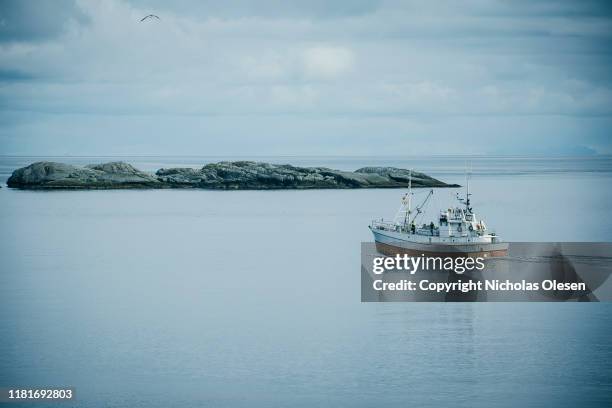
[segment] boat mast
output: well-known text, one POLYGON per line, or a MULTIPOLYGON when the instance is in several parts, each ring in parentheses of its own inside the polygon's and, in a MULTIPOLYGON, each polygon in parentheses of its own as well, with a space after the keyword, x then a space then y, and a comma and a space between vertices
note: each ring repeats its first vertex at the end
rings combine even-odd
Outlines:
POLYGON ((411 195, 412 177, 412 169, 409 169, 409 187, 408 206, 408 218, 410 217, 411 211, 411 201, 412 193, 411 195))
POLYGON ((409 188, 407 196, 407 210, 404 211, 404 229, 406 226, 407 222, 410 217, 411 209, 411 195, 412 175, 412 169, 409 169, 409 188))

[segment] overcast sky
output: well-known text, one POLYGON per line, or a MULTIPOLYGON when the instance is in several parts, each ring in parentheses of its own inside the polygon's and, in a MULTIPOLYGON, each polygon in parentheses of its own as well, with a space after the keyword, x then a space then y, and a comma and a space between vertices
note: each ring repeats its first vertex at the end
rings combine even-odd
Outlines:
POLYGON ((134 155, 147 154, 253 156, 264 155, 410 155, 433 154, 612 154, 612 8, 607 2, 575 1, 378 1, 374 0, 244 1, 32 1, 0 0, 0 154, 41 155, 134 155), (149 12, 161 17, 139 22, 149 12))

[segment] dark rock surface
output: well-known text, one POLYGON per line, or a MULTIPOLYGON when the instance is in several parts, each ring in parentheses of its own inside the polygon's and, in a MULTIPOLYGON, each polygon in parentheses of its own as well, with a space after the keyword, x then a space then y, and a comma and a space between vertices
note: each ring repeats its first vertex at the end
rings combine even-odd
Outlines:
MULTIPOLYGON (((408 185, 409 174, 408 170, 389 167, 366 167, 353 172, 335 170, 321 167, 302 167, 246 161, 210 163, 200 169, 186 168, 159 169, 155 175, 141 171, 128 164, 121 162, 113 162, 82 167, 52 162, 38 162, 14 171, 7 183, 9 187, 36 189, 104 189, 137 188, 194 188, 235 190, 240 189, 335 189, 358 188, 385 188, 404 187, 408 185)), ((414 187, 455 187, 421 173, 412 172, 412 182, 414 187)))
POLYGON ((409 170, 392 167, 365 167, 354 171, 357 173, 366 174, 371 176, 376 175, 395 182, 408 184, 410 177, 412 178, 412 187, 458 187, 458 185, 449 185, 427 175, 423 173, 409 170))
POLYGON ((90 165, 82 167, 53 162, 36 162, 26 167, 15 170, 6 183, 10 187, 38 189, 36 188, 51 189, 57 188, 68 189, 85 189, 158 188, 162 185, 155 176, 138 170, 128 164, 121 162, 114 162, 97 165, 90 165))

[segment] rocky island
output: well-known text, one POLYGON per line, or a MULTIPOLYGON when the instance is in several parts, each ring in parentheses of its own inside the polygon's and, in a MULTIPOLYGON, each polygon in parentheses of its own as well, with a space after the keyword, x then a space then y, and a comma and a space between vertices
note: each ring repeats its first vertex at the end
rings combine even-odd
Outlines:
MULTIPOLYGON (((216 163, 207 164, 201 168, 162 168, 154 174, 139 170, 124 162, 112 162, 81 167, 57 162, 37 162, 14 171, 6 183, 9 187, 25 189, 130 189, 193 188, 225 190, 311 189, 399 188, 408 186, 409 170, 390 167, 364 167, 353 172, 336 170, 323 167, 298 167, 286 164, 276 164, 248 161, 223 161, 216 163)), ((459 187, 455 184, 448 184, 419 172, 412 171, 412 187, 459 187)))

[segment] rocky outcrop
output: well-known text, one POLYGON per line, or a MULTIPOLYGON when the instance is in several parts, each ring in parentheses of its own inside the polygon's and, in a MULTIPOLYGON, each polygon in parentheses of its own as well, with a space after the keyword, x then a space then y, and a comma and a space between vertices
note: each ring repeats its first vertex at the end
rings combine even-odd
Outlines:
MULTIPOLYGON (((300 189, 323 188, 341 189, 346 188, 383 188, 404 187, 408 185, 409 174, 407 170, 385 167, 375 167, 363 168, 353 172, 342 171, 321 167, 301 167, 246 161, 222 162, 209 164, 200 169, 184 168, 160 169, 156 174, 161 183, 171 186, 186 186, 213 189, 300 189)), ((413 186, 449 187, 449 185, 421 173, 413 173, 413 186)))
MULTIPOLYGON (((143 172, 123 162, 116 162, 80 167, 55 162, 38 162, 26 167, 16 170, 6 183, 11 187, 37 189, 52 189, 56 188, 75 189, 151 188, 196 188, 229 190, 248 189, 258 190, 273 189, 334 189, 407 187, 409 178, 409 171, 402 169, 387 167, 366 167, 353 172, 335 170, 322 167, 303 167, 247 161, 210 163, 199 169, 185 168, 158 169, 155 175, 143 172)), ((412 182, 414 187, 455 187, 421 173, 412 172, 412 182)))
MULTIPOLYGON (((411 177, 412 179, 412 187, 448 187, 449 185, 427 175, 423 173, 392 167, 364 167, 355 171, 356 173, 365 174, 372 176, 374 175, 400 183, 408 184, 411 177)), ((453 187, 457 187, 457 185, 452 185, 453 187)))
POLYGON ((114 162, 97 165, 90 165, 82 167, 53 162, 36 162, 26 167, 15 170, 7 182, 8 187, 39 189, 52 189, 56 188, 67 189, 100 189, 141 188, 160 188, 161 184, 154 175, 140 171, 128 164, 121 162, 114 162))

